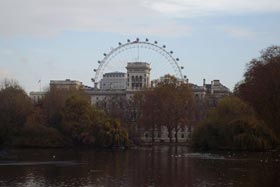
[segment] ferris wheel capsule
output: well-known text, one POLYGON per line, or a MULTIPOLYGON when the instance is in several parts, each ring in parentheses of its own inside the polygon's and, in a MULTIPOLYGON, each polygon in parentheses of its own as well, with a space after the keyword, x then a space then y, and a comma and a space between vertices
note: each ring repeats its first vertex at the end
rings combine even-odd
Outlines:
POLYGON ((123 44, 120 42, 119 43, 118 42, 119 46, 123 44))
POLYGON ((130 39, 127 39, 127 42, 130 43, 130 39))
POLYGON ((147 43, 149 41, 147 37, 145 40, 147 43))
POLYGON ((176 58, 176 61, 179 61, 179 58, 176 58))
POLYGON ((156 44, 159 42, 155 41, 153 42, 156 44))
POLYGON ((173 51, 170 51, 170 54, 173 54, 173 51))

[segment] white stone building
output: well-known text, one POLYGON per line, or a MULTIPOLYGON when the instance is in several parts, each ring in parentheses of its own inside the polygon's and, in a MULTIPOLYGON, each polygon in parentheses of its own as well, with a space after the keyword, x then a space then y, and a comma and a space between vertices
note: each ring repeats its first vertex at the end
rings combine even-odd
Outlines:
POLYGON ((66 89, 64 90, 78 89, 82 88, 82 82, 75 80, 65 79, 67 80, 51 80, 50 83, 50 89, 66 89))
POLYGON ((45 96, 47 92, 37 91, 33 91, 29 93, 29 95, 33 103, 37 103, 41 101, 45 96))
POLYGON ((118 72, 113 72, 111 73, 105 73, 103 76, 103 77, 100 82, 100 90, 126 90, 127 86, 127 78, 126 73, 118 72))
POLYGON ((151 69, 149 64, 144 62, 137 62, 131 63, 132 62, 128 63, 126 67, 127 71, 127 90, 130 91, 136 91, 146 87, 150 87, 150 71, 151 69))
MULTIPOLYGON (((67 79, 65 80, 51 80, 49 86, 50 84, 50 90, 55 89, 71 90, 75 89, 79 89, 83 88, 83 86, 82 82, 74 80, 67 79)), ((39 101, 44 98, 47 93, 48 92, 35 91, 33 91, 29 93, 29 95, 33 103, 37 103, 39 101)))

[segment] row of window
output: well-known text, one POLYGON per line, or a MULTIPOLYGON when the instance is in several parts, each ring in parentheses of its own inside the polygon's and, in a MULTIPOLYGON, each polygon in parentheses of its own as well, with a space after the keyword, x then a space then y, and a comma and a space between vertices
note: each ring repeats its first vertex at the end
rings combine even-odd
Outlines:
POLYGON ((142 83, 132 83, 132 88, 142 88, 142 83))
POLYGON ((108 74, 106 75, 105 73, 104 77, 125 77, 125 74, 108 74))

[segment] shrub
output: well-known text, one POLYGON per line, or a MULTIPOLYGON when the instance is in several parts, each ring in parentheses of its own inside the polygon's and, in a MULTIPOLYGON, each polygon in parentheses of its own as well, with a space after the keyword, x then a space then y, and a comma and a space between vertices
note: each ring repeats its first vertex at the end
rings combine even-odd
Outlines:
POLYGON ((275 136, 271 130, 267 128, 265 124, 261 121, 256 118, 252 109, 245 103, 236 97, 227 97, 220 101, 217 108, 210 112, 206 119, 200 124, 195 129, 193 135, 192 142, 192 146, 204 149, 220 149, 243 150, 248 150, 255 151, 271 149, 275 147, 277 140, 275 136))

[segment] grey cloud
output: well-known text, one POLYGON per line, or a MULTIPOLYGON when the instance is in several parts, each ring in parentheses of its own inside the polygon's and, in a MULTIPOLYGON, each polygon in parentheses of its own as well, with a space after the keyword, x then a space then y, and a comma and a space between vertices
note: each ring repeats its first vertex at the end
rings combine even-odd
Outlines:
MULTIPOLYGON (((153 33, 161 35, 172 35, 172 33, 163 29, 157 29, 159 26, 159 18, 155 11, 143 6, 141 0, 137 0, 133 1, 129 0, 120 0, 116 1, 112 0, 59 0, 61 1, 53 0, 4 0, 0 2, 0 35, 9 36, 23 35, 42 36, 51 36, 66 30, 97 31, 117 32, 126 33, 133 33, 140 29, 145 33, 149 33, 149 29, 153 33), (142 27, 141 22, 145 22, 147 25, 146 29, 142 27)), ((175 28, 181 28, 182 26, 168 20, 164 20, 160 19, 161 22, 164 21, 166 25, 171 25, 175 28)))
POLYGON ((0 0, 0 36, 23 36, 27 35, 32 36, 52 36, 60 33, 66 30, 91 31, 96 31, 113 32, 127 34, 145 34, 166 36, 183 35, 189 34, 191 30, 190 26, 182 24, 176 21, 178 17, 185 17, 208 16, 214 14, 245 14, 249 13, 280 12, 280 1, 278 0, 191 0, 0 0))
POLYGON ((155 0, 151 1, 147 0, 143 4, 148 8, 150 8, 156 11, 170 16, 185 17, 190 17, 203 16, 217 14, 243 14, 253 13, 276 12, 280 11, 280 0, 155 0))

